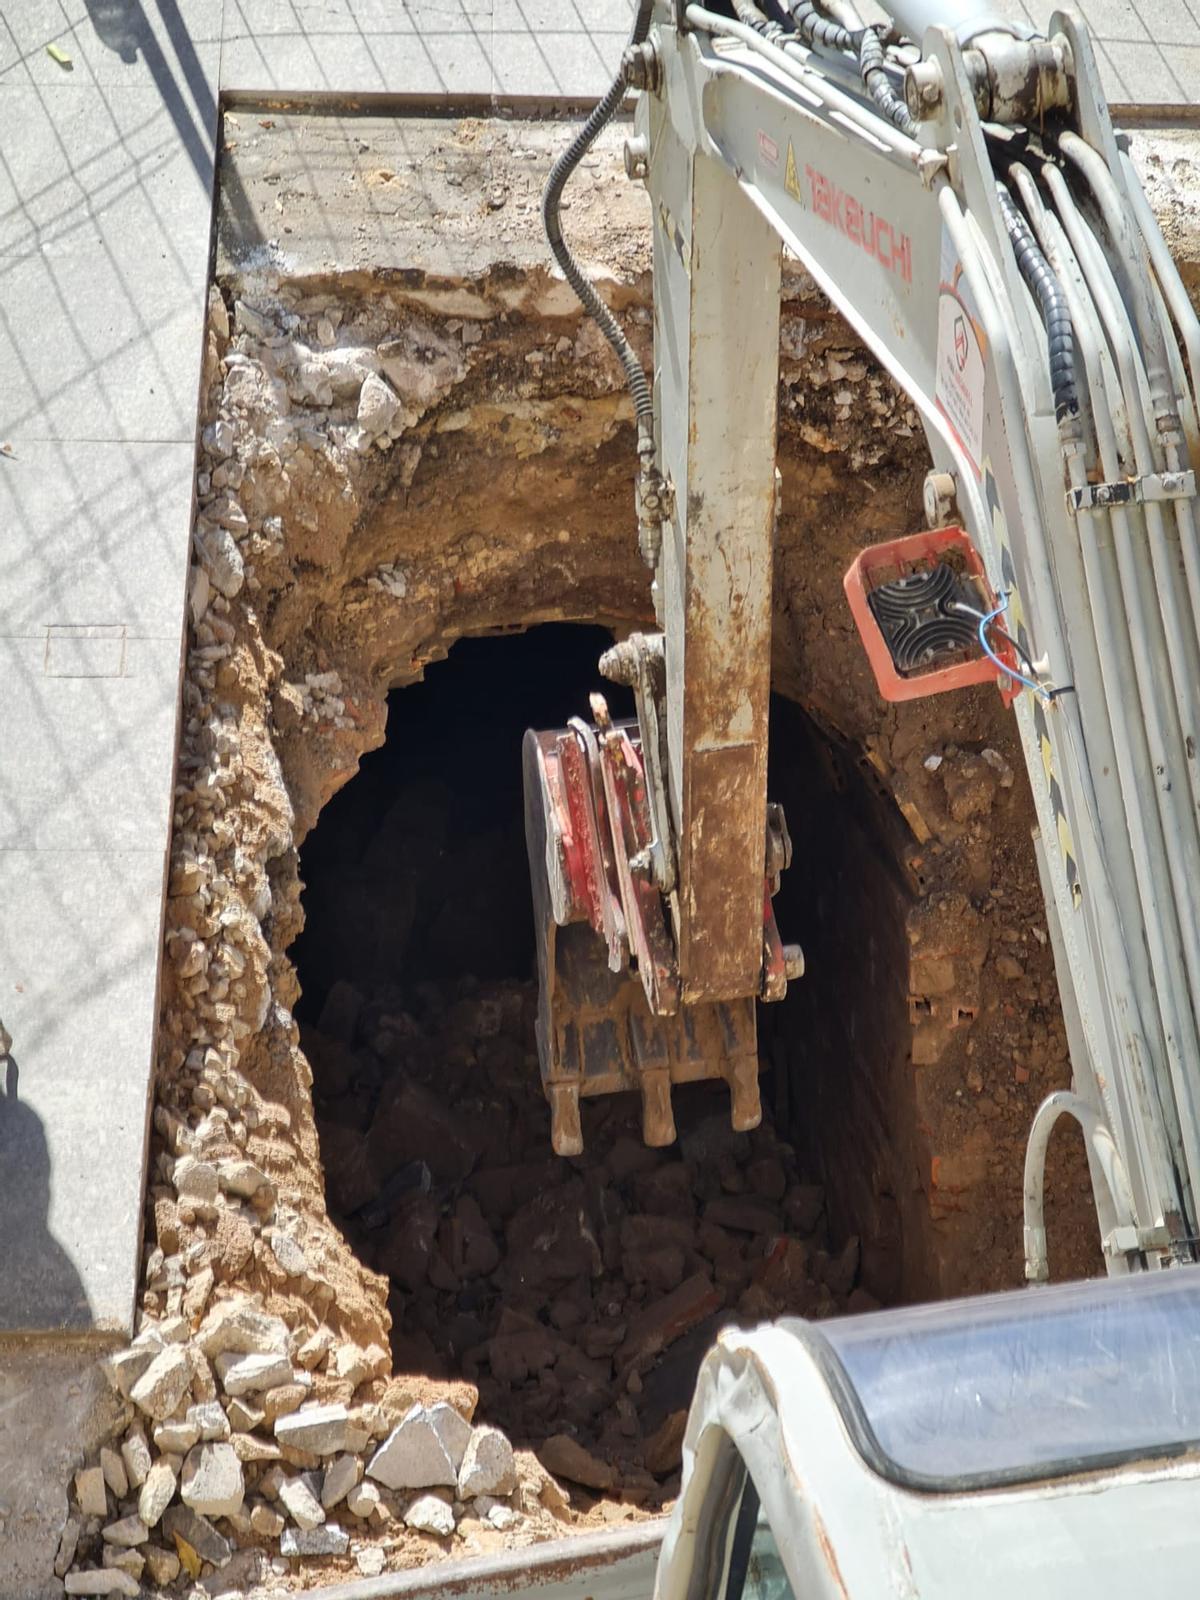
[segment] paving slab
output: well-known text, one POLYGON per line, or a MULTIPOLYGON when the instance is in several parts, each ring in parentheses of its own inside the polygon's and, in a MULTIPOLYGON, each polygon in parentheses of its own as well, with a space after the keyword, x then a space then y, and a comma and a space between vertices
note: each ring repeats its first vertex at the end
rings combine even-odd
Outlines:
POLYGON ((178 638, 187 578, 188 543, 178 535, 191 517, 194 444, 190 439, 176 442, 22 440, 0 467, 0 638, 27 636, 54 624, 121 623, 134 638, 178 638))
POLYGON ((492 91, 490 6, 486 0, 476 5, 460 0, 363 0, 330 0, 318 7, 301 6, 290 0, 227 0, 221 72, 222 90, 247 96, 282 91, 353 96, 367 94, 488 96, 492 91))
POLYGON ((0 701, 0 748, 20 755, 19 766, 10 758, 0 779, 0 850, 137 850, 149 839, 162 840, 169 834, 182 636, 158 641, 131 637, 121 624, 66 624, 24 638, 0 639, 0 677, 7 689, 0 701))
POLYGON ((86 848, 0 849, 0 967, 4 1022, 14 1041, 0 1072, 0 1331, 114 1332, 130 1328, 135 1304, 150 1080, 156 1022, 156 986, 165 862, 161 849, 117 852, 86 848))
POLYGON ((190 439, 194 431, 201 351, 201 321, 211 220, 212 155, 198 174, 192 152, 177 141, 175 123, 153 87, 116 92, 95 86, 42 86, 12 82, 0 86, 0 125, 22 127, 19 151, 0 183, 0 364, 6 376, 0 423, 9 439, 190 439), (18 308, 36 308, 38 315, 19 315, 18 308))

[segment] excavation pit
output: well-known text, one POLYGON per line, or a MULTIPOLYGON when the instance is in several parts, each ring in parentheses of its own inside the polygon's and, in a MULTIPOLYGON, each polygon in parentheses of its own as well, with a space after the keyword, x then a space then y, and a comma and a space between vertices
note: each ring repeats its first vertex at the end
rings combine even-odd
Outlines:
MULTIPOLYGON (((773 778, 793 803, 802 842, 823 839, 779 901, 811 937, 809 974, 782 1005, 763 1009, 765 1122, 750 1136, 733 1133, 722 1083, 676 1088, 677 1146, 658 1152, 641 1144, 639 1103, 633 1094, 584 1101, 585 1155, 569 1161, 553 1156, 534 1040, 536 977, 520 771, 521 733, 584 710, 609 635, 599 628, 547 626, 513 637, 463 641, 417 685, 390 696, 387 741, 326 809, 300 855, 308 925, 292 951, 301 985, 301 1043, 313 1068, 313 1096, 332 1217, 362 1260, 388 1279, 394 1367, 478 1384, 481 1416, 534 1449, 565 1428, 613 1471, 613 1488, 634 1502, 654 1504, 673 1490, 681 1419, 702 1353, 722 1324, 871 1307, 897 1290, 902 1273, 895 1201, 878 1193, 869 1164, 882 1138, 855 1100, 895 1098, 878 1080, 903 1069, 907 1048, 905 887, 896 867, 900 818, 798 708, 776 698, 773 778), (832 1208, 793 1147, 793 1122, 831 1182, 832 1208), (861 1005, 853 987, 866 972, 874 1004, 861 1005)), ((609 697, 615 716, 631 712, 619 691, 609 697)))
MULTIPOLYGON (((554 1159, 533 1054, 527 883, 518 813, 520 732, 585 710, 600 643, 654 623, 633 513, 634 431, 619 366, 545 262, 534 219, 544 174, 571 131, 553 124, 240 111, 225 117, 226 176, 204 374, 204 422, 166 935, 142 1313, 211 1346, 233 1313, 263 1315, 292 1380, 234 1412, 247 1507, 218 1526, 253 1578, 266 1551, 301 1581, 470 1553, 650 1510, 672 1494, 680 1418, 697 1360, 719 1320, 965 1293, 1021 1282, 1021 1158, 1030 1116, 1070 1074, 1029 830, 1033 815, 1011 719, 991 689, 887 708, 880 703, 843 600, 841 577, 860 548, 919 527, 925 457, 915 414, 801 271, 787 268, 781 330, 771 793, 785 804, 797 851, 777 904, 783 934, 806 947, 808 973, 761 1023, 763 1128, 733 1137, 723 1085, 677 1093, 678 1147, 647 1153, 627 1096, 586 1105, 583 1160, 554 1159), (520 1448, 502 1507, 456 1499, 444 1474, 415 1494, 370 1475, 412 1406, 443 1401, 540 1449, 560 1481, 520 1448), (345 1490, 302 1560, 282 1555, 278 1493, 345 1490), (337 1458, 287 1441, 276 1424, 309 1404, 332 1409, 337 1458), (419 710, 463 669, 452 719, 419 710), (434 764, 433 726, 454 733, 434 764), (403 799, 392 837, 376 825, 403 799)), ((651 358, 647 230, 639 193, 622 178, 618 132, 579 175, 568 224, 644 362, 651 358)), ((1062 1143, 1046 1191, 1055 1275, 1096 1270, 1095 1226, 1082 1151, 1062 1143)), ((207 1404, 221 1387, 200 1349, 189 1394, 207 1404)))

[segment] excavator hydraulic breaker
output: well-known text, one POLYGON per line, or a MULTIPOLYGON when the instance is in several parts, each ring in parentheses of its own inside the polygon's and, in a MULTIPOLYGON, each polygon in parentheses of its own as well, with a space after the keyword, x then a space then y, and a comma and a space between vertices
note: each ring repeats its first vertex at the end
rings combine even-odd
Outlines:
POLYGON ((1006 703, 1010 703, 1018 683, 1016 655, 1007 636, 988 627, 1003 611, 989 585, 979 556, 967 534, 959 527, 943 527, 871 546, 861 552, 844 576, 844 590, 882 697, 889 701, 904 701, 995 680, 1006 703), (983 649, 982 637, 988 637, 988 653, 983 649))
POLYGON ((770 808, 764 907, 763 973, 760 996, 691 1005, 682 1002, 666 904, 654 880, 654 840, 637 723, 612 723, 602 697, 593 696, 594 725, 575 718, 564 732, 526 732, 523 753, 526 827, 539 967, 538 1048, 543 1085, 550 1105, 553 1148, 563 1156, 583 1150, 580 1098, 635 1089, 642 1095, 644 1140, 654 1147, 674 1142, 671 1084, 723 1077, 730 1087, 732 1124, 742 1132, 760 1123, 755 1002, 779 997, 803 967, 799 950, 781 944, 770 901, 791 849, 779 807, 770 808))

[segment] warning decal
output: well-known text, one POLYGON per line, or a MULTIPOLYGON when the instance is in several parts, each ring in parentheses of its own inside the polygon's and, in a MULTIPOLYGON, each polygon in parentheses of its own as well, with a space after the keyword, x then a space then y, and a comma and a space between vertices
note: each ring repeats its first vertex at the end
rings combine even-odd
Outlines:
POLYGON ((973 469, 978 477, 983 447, 986 365, 986 340, 971 292, 948 234, 943 230, 941 253, 941 279, 939 290, 935 383, 935 400, 969 458, 973 469))
POLYGON ((789 139, 787 150, 785 173, 785 191, 798 202, 802 200, 793 146, 789 139))

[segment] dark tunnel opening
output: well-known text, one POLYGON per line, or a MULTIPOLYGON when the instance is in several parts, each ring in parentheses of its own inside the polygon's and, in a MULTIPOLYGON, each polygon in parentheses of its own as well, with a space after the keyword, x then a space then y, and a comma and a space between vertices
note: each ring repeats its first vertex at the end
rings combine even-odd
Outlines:
POLYGON ((566 1430, 613 1470, 611 1493, 655 1505, 675 1487, 681 1422, 701 1355, 722 1323, 865 1308, 898 1292, 901 1244, 890 1136, 907 1031, 903 904, 891 810, 853 755, 789 701, 773 699, 771 792, 786 808, 796 851, 776 904, 781 932, 806 946, 807 972, 779 1006, 759 1008, 764 1124, 748 1136, 732 1133, 723 1082, 676 1087, 677 1145, 656 1151, 642 1145, 636 1095, 584 1100, 585 1154, 568 1160, 553 1156, 534 1043, 536 978, 521 791, 521 739, 526 726, 560 727, 602 687, 617 717, 633 710, 595 666, 610 636, 599 628, 559 625, 458 644, 421 684, 391 694, 386 742, 326 808, 300 854, 307 927, 292 949, 303 992, 296 1013, 310 1063, 330 1213, 363 1260, 389 1278, 395 1370, 468 1378, 480 1387, 480 1414, 523 1445, 566 1430))

